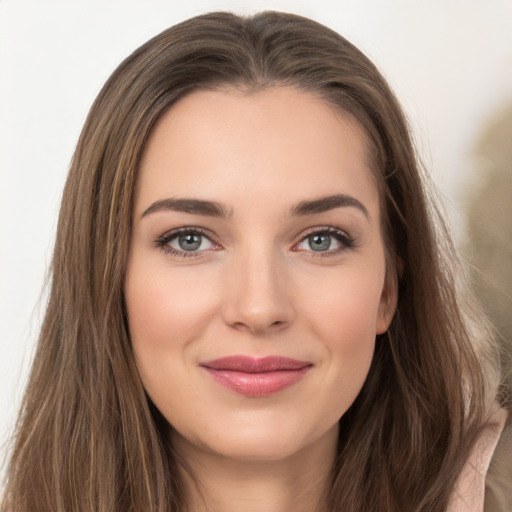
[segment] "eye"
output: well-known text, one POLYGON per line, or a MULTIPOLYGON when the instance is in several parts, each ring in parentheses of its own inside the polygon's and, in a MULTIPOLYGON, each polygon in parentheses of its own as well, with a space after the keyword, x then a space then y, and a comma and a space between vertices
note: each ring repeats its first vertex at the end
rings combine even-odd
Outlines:
POLYGON ((188 251, 198 251, 212 248, 213 244, 207 237, 201 234, 193 232, 181 234, 173 236, 168 242, 168 245, 173 248, 177 250, 188 251))
POLYGON ((181 257, 192 256, 203 251, 220 248, 210 238, 198 228, 182 228, 169 232, 165 234, 156 241, 156 245, 162 249, 165 253, 169 253, 181 257))
POLYGON ((344 232, 335 228, 326 228, 313 230, 306 236, 295 246, 295 250, 302 251, 308 251, 318 253, 336 254, 337 253, 354 246, 353 240, 344 232))
MULTIPOLYGON (((337 247, 332 247, 333 243, 333 240, 331 236, 325 233, 316 233, 307 237, 304 242, 307 244, 308 248, 312 250, 317 252, 322 251, 326 251, 337 247)), ((334 245, 339 244, 335 239, 334 241, 334 245)))

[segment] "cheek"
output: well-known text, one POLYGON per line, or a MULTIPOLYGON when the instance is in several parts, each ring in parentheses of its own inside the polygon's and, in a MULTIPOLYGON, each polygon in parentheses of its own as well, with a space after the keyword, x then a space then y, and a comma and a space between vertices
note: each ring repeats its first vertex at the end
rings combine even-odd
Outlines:
POLYGON ((327 362, 322 387, 332 391, 328 396, 329 404, 336 413, 338 419, 350 406, 357 396, 366 379, 374 353, 377 321, 382 287, 383 276, 370 268, 364 271, 354 271, 340 272, 323 281, 323 285, 316 288, 315 300, 307 299, 308 305, 306 319, 310 330, 315 338, 322 341, 323 361, 327 362))
POLYGON ((361 344, 375 339, 384 276, 384 272, 376 272, 373 266, 359 268, 347 268, 324 279, 316 282, 314 297, 310 296, 303 296, 304 308, 307 313, 312 328, 317 332, 320 339, 324 339, 328 348, 334 351, 345 350, 348 354, 355 353, 362 349, 361 344))
POLYGON ((192 405, 200 400, 200 396, 192 397, 191 383, 194 370, 194 351, 195 343, 210 323, 215 306, 213 302, 215 296, 210 285, 213 280, 201 275, 197 268, 193 275, 186 272, 172 272, 167 266, 156 263, 147 257, 138 259, 134 257, 129 263, 125 283, 125 297, 131 341, 137 366, 144 388, 152 400, 168 421, 177 427, 181 425, 181 415, 192 416, 199 414, 192 405))
POLYGON ((191 400, 183 404, 179 397, 190 396, 189 385, 194 368, 194 341, 200 338, 209 324, 214 309, 213 294, 209 285, 212 279, 206 279, 196 270, 194 279, 185 272, 171 272, 169 268, 158 264, 147 258, 139 260, 134 258, 128 265, 125 287, 125 296, 130 334, 135 359, 144 387, 154 403, 169 421, 174 419, 174 409, 189 408, 191 400))
POLYGON ((134 345, 165 351, 169 350, 178 345, 183 346, 192 341, 203 324, 212 316, 214 307, 213 301, 214 297, 210 286, 212 279, 207 276, 190 275, 186 272, 155 271, 154 267, 136 266, 136 262, 128 271, 125 289, 125 296, 129 320, 130 332, 134 345))

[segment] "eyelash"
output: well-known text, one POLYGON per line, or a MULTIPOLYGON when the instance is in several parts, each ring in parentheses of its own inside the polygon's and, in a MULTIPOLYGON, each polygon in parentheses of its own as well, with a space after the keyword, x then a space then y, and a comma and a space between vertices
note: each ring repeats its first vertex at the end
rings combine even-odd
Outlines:
POLYGON ((305 251, 312 257, 318 257, 322 258, 336 256, 346 251, 355 249, 357 247, 356 240, 350 236, 345 231, 329 226, 319 226, 308 229, 304 235, 303 234, 298 242, 294 244, 294 248, 311 236, 317 234, 325 234, 331 236, 340 243, 340 247, 336 249, 331 249, 324 251, 312 251, 314 250, 305 251))
POLYGON ((169 254, 173 256, 185 258, 190 257, 197 257, 202 251, 195 251, 177 250, 171 247, 169 244, 172 240, 180 235, 185 234, 198 235, 203 236, 210 240, 214 245, 218 245, 210 232, 199 227, 183 227, 166 232, 155 241, 155 245, 162 250, 165 254, 169 254))
MULTIPOLYGON (((326 234, 336 239, 341 245, 341 247, 324 251, 303 250, 297 249, 296 252, 309 252, 311 257, 325 257, 334 256, 348 250, 352 250, 357 247, 356 240, 351 237, 345 232, 337 228, 326 226, 318 226, 307 230, 301 237, 299 241, 294 244, 294 248, 303 242, 309 237, 316 234, 326 234)), ((166 232, 155 240, 155 246, 161 249, 165 254, 169 254, 175 257, 187 258, 188 257, 198 257, 204 251, 196 251, 176 250, 169 245, 170 242, 181 234, 187 234, 204 236, 215 245, 220 246, 214 239, 211 232, 199 227, 183 227, 166 232)))

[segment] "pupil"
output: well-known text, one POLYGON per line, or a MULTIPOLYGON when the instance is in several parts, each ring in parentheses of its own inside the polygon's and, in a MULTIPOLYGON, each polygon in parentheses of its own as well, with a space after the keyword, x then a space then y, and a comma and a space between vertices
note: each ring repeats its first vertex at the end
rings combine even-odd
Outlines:
POLYGON ((196 234, 187 234, 179 236, 179 242, 180 248, 187 251, 191 251, 195 250, 199 248, 201 244, 201 236, 196 234))
POLYGON ((323 251, 328 250, 330 246, 331 238, 328 234, 322 234, 324 233, 318 234, 319 233, 309 236, 309 243, 311 248, 315 251, 323 251))

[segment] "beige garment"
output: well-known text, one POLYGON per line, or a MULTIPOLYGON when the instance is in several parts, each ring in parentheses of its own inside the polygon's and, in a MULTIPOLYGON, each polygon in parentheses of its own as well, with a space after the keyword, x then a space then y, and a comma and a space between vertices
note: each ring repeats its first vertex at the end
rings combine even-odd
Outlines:
MULTIPOLYGON (((483 432, 472 453, 459 479, 449 507, 447 512, 485 512, 491 509, 486 506, 484 510, 484 505, 486 489, 486 478, 492 457, 504 428, 507 418, 507 411, 504 409, 499 409, 493 416, 489 424, 483 432)), ((512 512, 512 510, 502 509, 492 509, 493 512, 512 512)))
POLYGON ((500 437, 492 458, 486 478, 486 484, 484 508, 484 512, 512 512, 512 415, 509 414, 508 421, 500 437))

